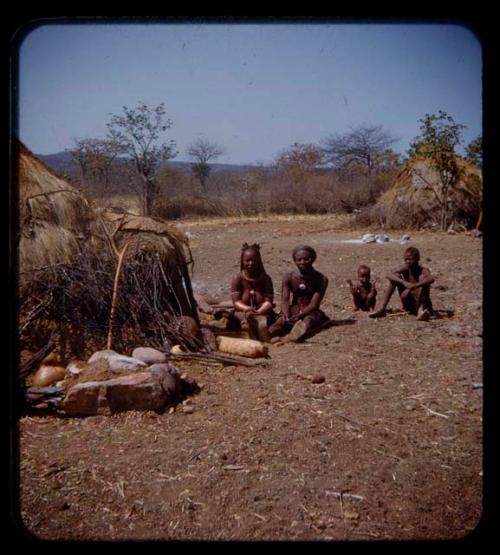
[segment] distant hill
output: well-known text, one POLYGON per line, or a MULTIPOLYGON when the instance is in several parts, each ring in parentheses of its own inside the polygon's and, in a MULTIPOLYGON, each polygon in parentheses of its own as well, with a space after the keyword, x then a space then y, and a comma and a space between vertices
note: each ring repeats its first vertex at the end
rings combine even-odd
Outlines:
MULTIPOLYGON (((70 153, 65 151, 57 153, 44 155, 40 154, 35 155, 50 168, 59 173, 66 173, 70 175, 74 174, 79 170, 78 165, 74 162, 70 153)), ((209 164, 214 171, 222 171, 241 172, 248 171, 256 166, 248 165, 226 164, 213 163, 214 164, 209 164)), ((166 165, 188 172, 191 168, 191 162, 170 160, 166 165)))

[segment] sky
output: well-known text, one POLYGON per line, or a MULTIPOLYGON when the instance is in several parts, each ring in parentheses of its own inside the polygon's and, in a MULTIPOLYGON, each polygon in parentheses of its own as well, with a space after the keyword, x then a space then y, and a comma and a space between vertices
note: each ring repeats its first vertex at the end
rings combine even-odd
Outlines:
POLYGON ((28 32, 22 29, 12 55, 18 66, 18 88, 14 96, 18 119, 13 128, 23 143, 36 154, 53 154, 74 147, 76 139, 105 138, 111 115, 122 113, 123 107, 134 108, 143 102, 152 108, 165 102, 166 111, 173 124, 162 137, 164 143, 174 139, 178 153, 175 160, 187 160, 186 147, 198 138, 205 138, 227 149, 217 162, 231 164, 269 164, 293 142, 319 144, 329 136, 346 133, 364 124, 380 125, 399 140, 392 147, 403 154, 420 131, 422 117, 443 110, 466 127, 462 136, 465 146, 482 133, 482 54, 480 40, 464 25, 448 23, 276 23, 218 23, 76 24, 42 20, 28 32))

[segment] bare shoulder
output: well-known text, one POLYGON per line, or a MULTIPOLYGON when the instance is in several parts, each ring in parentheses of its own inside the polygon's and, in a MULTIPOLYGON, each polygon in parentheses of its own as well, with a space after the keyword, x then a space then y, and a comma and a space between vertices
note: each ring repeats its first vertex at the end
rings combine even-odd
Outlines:
POLYGON ((231 287, 234 288, 241 286, 242 281, 241 278, 241 274, 239 273, 235 275, 234 275, 231 280, 231 287))
POLYGON ((388 273, 393 273, 398 274, 405 273, 403 272, 408 271, 408 266, 403 264, 401 264, 396 267, 392 267, 394 268, 388 273))
POLYGON ((315 274, 316 278, 322 282, 326 285, 329 281, 328 277, 324 274, 317 270, 315 270, 315 274))

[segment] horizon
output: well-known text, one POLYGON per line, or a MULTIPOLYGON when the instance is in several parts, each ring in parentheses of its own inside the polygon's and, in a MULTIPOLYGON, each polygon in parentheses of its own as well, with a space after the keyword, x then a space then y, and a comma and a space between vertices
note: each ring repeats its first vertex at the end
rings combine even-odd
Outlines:
POLYGON ((19 84, 17 99, 18 138, 37 155, 57 154, 73 148, 75 139, 104 137, 111 114, 120 114, 123 105, 133 109, 142 101, 152 108, 163 102, 174 125, 162 136, 162 142, 175 141, 178 154, 172 161, 190 162, 184 150, 197 138, 205 138, 227 148, 227 154, 217 158, 213 163, 240 165, 268 165, 294 142, 318 145, 331 135, 343 134, 364 124, 380 125, 398 139, 392 149, 404 156, 412 140, 420 134, 420 118, 443 110, 464 126, 462 148, 482 134, 482 55, 480 42, 470 29, 458 24, 396 23, 133 23, 64 23, 44 20, 25 35, 18 48, 19 84))

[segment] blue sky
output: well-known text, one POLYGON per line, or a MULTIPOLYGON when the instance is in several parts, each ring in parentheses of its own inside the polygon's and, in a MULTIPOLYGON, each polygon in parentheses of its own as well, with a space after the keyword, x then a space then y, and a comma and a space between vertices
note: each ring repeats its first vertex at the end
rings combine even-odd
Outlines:
POLYGON ((17 100, 20 138, 29 149, 38 154, 56 153, 72 147, 77 139, 95 137, 104 138, 110 115, 121 113, 122 106, 135 107, 141 101, 153 107, 164 101, 173 125, 164 136, 165 142, 173 138, 179 152, 176 160, 186 160, 185 147, 201 136, 225 147, 227 152, 218 162, 243 164, 268 163, 293 142, 318 144, 329 135, 346 132, 362 124, 380 124, 400 140, 393 147, 404 153, 419 131, 419 118, 442 109, 466 127, 462 137, 466 144, 482 133, 482 55, 480 42, 468 28, 452 24, 340 24, 336 23, 296 24, 230 24, 51 24, 45 22, 25 35, 18 49, 19 85, 17 100))

